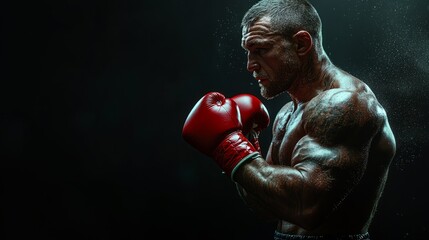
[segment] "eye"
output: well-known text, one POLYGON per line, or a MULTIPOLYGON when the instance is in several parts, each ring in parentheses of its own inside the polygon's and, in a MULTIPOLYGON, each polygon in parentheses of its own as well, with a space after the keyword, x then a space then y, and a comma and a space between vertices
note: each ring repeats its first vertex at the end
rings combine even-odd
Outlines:
POLYGON ((256 49, 254 50, 256 54, 262 55, 266 53, 268 50, 267 48, 259 47, 258 48, 254 48, 256 49))

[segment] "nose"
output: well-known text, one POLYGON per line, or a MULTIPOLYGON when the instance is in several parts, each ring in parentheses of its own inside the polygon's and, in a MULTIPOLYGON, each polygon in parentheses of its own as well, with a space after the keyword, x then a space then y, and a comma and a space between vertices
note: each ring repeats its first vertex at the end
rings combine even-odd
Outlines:
POLYGON ((247 69, 249 72, 253 72, 258 70, 260 67, 256 60, 252 58, 251 58, 250 54, 248 54, 247 65, 247 69))

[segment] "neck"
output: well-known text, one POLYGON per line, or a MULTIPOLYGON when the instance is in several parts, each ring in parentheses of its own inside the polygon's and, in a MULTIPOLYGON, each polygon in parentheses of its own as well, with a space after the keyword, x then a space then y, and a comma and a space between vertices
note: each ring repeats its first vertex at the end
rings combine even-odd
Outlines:
POLYGON ((323 50, 322 54, 316 54, 315 52, 308 57, 302 61, 301 68, 301 75, 295 80, 293 85, 289 88, 288 92, 295 105, 299 105, 300 103, 304 103, 309 101, 316 96, 330 87, 333 81, 333 74, 334 66, 331 62, 329 58, 323 50))

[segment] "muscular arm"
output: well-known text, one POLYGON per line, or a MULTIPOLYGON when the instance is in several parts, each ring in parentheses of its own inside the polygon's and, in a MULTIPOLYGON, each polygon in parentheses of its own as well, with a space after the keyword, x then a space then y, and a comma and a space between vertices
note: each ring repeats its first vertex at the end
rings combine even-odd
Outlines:
POLYGON ((306 134, 296 144, 291 156, 291 166, 271 165, 261 158, 249 162, 241 167, 237 172, 236 181, 263 206, 262 210, 266 211, 280 219, 293 223, 307 229, 315 228, 340 204, 361 178, 366 168, 369 147, 373 137, 379 130, 383 117, 378 104, 372 95, 352 92, 337 89, 327 91, 309 102, 303 114, 303 126, 306 134))
MULTIPOLYGON (((247 192, 241 185, 236 182, 236 187, 239 195, 250 209, 252 211, 258 216, 267 221, 273 221, 278 220, 278 217, 271 213, 271 210, 266 207, 263 202, 260 201, 256 196, 251 193, 247 192)), ((285 112, 290 112, 293 103, 289 102, 280 110, 273 122, 273 129, 279 124, 279 118, 284 115, 285 112)), ((272 142, 269 147, 265 161, 270 165, 274 164, 271 159, 272 142)), ((275 135, 275 133, 273 130, 273 135, 275 135)))

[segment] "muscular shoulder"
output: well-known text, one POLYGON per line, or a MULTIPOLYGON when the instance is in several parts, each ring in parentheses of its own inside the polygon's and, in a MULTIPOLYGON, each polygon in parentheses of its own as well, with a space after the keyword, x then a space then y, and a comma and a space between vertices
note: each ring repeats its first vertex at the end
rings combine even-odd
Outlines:
POLYGON ((326 91, 322 93, 308 102, 303 115, 304 128, 308 135, 319 140, 320 143, 330 145, 341 143, 360 146, 369 144, 372 138, 381 127, 385 117, 385 113, 372 92, 338 88, 326 91))

